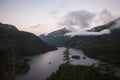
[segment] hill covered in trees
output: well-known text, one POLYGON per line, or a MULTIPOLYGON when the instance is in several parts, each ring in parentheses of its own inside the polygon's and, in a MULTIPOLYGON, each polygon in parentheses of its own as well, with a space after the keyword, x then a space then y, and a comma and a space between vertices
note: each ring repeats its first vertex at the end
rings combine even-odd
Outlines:
POLYGON ((27 71, 30 67, 27 63, 25 58, 23 57, 26 56, 27 56, 39 54, 52 50, 54 50, 57 48, 48 45, 41 40, 41 39, 34 35, 34 34, 22 31, 20 31, 14 26, 8 24, 4 24, 0 23, 0 80, 14 80, 17 73, 23 72, 27 71))
POLYGON ((115 76, 114 72, 115 72, 112 66, 106 63, 107 62, 103 62, 101 61, 100 63, 87 66, 81 65, 75 65, 71 64, 71 61, 69 55, 70 55, 69 52, 69 48, 67 48, 64 52, 64 57, 63 55, 65 63, 63 63, 63 64, 59 66, 59 68, 55 73, 53 72, 51 76, 46 79, 49 80, 120 80, 119 78, 115 76))
POLYGON ((111 30, 109 31, 112 33, 108 34, 100 35, 96 36, 95 34, 95 36, 93 35, 89 36, 91 35, 87 36, 75 36, 69 40, 68 45, 68 46, 83 50, 86 55, 92 57, 101 59, 111 63, 114 63, 119 64, 120 62, 120 33, 119 35, 120 31, 120 18, 117 19, 107 24, 100 26, 94 28, 90 30, 87 30, 91 32, 91 31, 98 32, 105 29, 111 30))

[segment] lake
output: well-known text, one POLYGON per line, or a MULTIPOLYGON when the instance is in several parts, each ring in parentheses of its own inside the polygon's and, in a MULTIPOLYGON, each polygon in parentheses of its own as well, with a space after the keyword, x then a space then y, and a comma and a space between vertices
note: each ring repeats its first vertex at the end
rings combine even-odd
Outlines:
MULTIPOLYGON (((51 74, 57 70, 60 64, 64 63, 63 58, 63 52, 67 49, 64 47, 59 47, 58 50, 52 51, 42 54, 30 57, 27 57, 31 60, 28 62, 30 65, 30 70, 26 73, 17 75, 16 80, 47 80, 45 79, 51 75, 51 74)), ((72 59, 72 58, 70 59, 72 64, 77 65, 88 65, 88 66, 94 63, 98 63, 99 61, 95 59, 90 58, 84 55, 82 51, 76 49, 70 48, 69 53, 70 51, 70 57, 73 55, 79 55, 80 57, 80 59, 72 59), (85 59, 83 58, 84 56, 85 58, 85 59)))

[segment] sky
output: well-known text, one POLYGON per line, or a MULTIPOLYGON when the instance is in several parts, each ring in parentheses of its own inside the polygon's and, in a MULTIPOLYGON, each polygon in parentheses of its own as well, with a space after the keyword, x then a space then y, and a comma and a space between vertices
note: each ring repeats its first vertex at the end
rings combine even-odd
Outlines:
POLYGON ((92 27, 100 25, 107 23, 120 16, 120 0, 0 0, 0 22, 15 25, 19 30, 31 32, 37 35, 39 35, 43 33, 49 33, 55 30, 59 29, 63 27, 66 27, 72 30, 74 29, 79 30, 83 30, 87 27, 92 27))

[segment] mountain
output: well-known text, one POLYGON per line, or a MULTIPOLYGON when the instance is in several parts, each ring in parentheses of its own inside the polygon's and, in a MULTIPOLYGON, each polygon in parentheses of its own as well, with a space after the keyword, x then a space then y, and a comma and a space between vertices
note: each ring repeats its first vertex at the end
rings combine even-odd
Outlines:
MULTIPOLYGON (((96 32, 101 31, 105 29, 110 29, 113 25, 115 28, 114 24, 115 26, 117 22, 120 22, 120 18, 118 18, 104 25, 98 26, 93 28, 87 31, 93 32, 93 31, 95 32, 98 31, 96 32)), ((118 26, 119 26, 119 25, 118 24, 118 26)))
POLYGON ((42 34, 40 36, 39 34, 39 38, 43 40, 46 38, 46 35, 42 34))
POLYGON ((60 46, 64 46, 66 43, 70 38, 70 36, 66 36, 63 34, 67 34, 65 33, 70 32, 66 29, 64 28, 50 33, 47 35, 42 34, 38 37, 40 38, 45 42, 48 44, 52 45, 53 46, 59 47, 60 46))
POLYGON ((0 23, 0 28, 11 30, 14 30, 18 31, 18 29, 14 26, 13 25, 0 23))
POLYGON ((68 46, 79 49, 83 50, 84 52, 87 56, 96 58, 112 63, 116 63, 116 64, 120 63, 120 33, 119 35, 120 31, 120 18, 117 19, 107 24, 93 28, 94 29, 87 30, 90 32, 95 31, 93 32, 98 32, 103 30, 106 29, 110 30, 111 33, 109 34, 100 35, 96 36, 97 35, 93 36, 95 35, 83 36, 75 36, 70 39, 67 44, 68 46))
POLYGON ((6 41, 10 40, 13 41, 14 44, 18 47, 19 47, 20 51, 21 51, 21 55, 25 55, 25 56, 30 55, 34 54, 33 55, 46 52, 52 50, 57 49, 53 47, 49 45, 48 45, 45 43, 39 38, 38 37, 31 33, 22 31, 17 31, 19 30, 12 27, 15 27, 7 24, 0 24, 0 43, 4 44, 5 42, 3 41, 7 40, 6 41), (6 26, 6 28, 3 27, 6 26), (8 27, 11 26, 11 28, 8 27))
POLYGON ((27 63, 25 58, 24 57, 24 56, 28 56, 33 55, 40 54, 51 50, 55 50, 56 48, 49 45, 48 45, 41 40, 41 39, 34 35, 34 34, 22 31, 20 31, 14 26, 8 24, 4 24, 0 23, 0 80, 15 80, 15 77, 17 73, 23 72, 27 71, 30 67, 27 63))

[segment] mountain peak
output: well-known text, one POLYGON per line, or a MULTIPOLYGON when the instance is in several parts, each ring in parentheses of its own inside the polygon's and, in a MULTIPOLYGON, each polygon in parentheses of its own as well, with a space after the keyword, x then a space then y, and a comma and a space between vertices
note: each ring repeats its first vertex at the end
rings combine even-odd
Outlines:
POLYGON ((8 24, 4 24, 0 22, 0 28, 2 28, 12 30, 17 30, 18 32, 18 30, 15 26, 8 24))
POLYGON ((47 43, 51 45, 59 47, 57 46, 64 46, 66 43, 70 38, 70 36, 66 36, 63 34, 69 33, 67 32, 71 32, 65 28, 63 28, 52 32, 47 35, 40 35, 39 38, 40 38, 47 43))
POLYGON ((101 31, 105 29, 110 29, 110 30, 114 29, 118 28, 116 29, 120 28, 120 17, 104 25, 98 26, 93 28, 89 30, 86 30, 92 32, 97 32, 101 31))
POLYGON ((63 35, 68 32, 71 32, 65 28, 63 28, 52 32, 47 35, 48 36, 54 36, 57 35, 55 36, 63 35))

